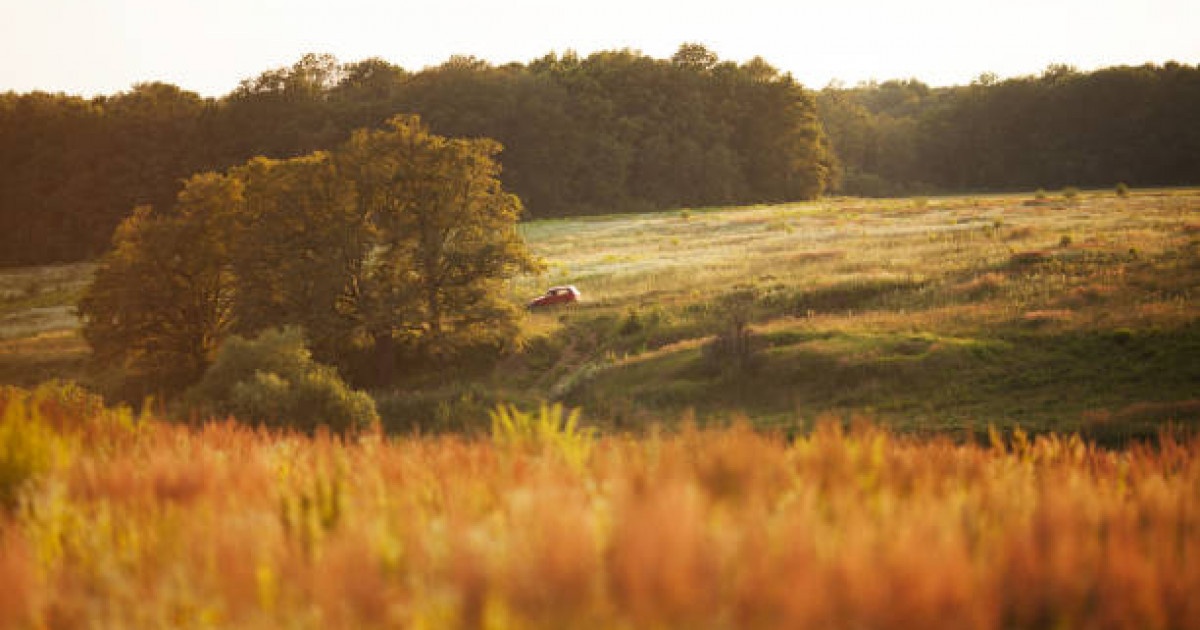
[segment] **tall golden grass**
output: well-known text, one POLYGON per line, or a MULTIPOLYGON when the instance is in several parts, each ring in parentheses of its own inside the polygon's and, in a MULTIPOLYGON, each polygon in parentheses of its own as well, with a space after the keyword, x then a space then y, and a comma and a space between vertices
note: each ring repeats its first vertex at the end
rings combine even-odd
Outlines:
POLYGON ((0 519, 0 628, 994 628, 1197 628, 1200 619, 1200 438, 1163 438, 1159 446, 1102 450, 1073 437, 995 437, 991 446, 902 437, 861 422, 849 430, 830 422, 791 442, 741 426, 640 436, 592 436, 555 408, 531 415, 507 408, 497 413, 495 438, 298 435, 261 431, 229 421, 184 426, 104 408, 82 393, 46 386, 33 393, 9 388, 0 393, 2 425, 9 433, 48 431, 47 462, 17 483, 19 498, 0 519))

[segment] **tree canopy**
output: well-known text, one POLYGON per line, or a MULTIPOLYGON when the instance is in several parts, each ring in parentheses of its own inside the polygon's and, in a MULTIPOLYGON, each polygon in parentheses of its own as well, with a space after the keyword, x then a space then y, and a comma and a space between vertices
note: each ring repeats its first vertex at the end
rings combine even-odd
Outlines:
POLYGON ((527 216, 541 217, 633 211, 667 207, 807 199, 819 194, 828 181, 830 163, 810 92, 759 58, 740 65, 726 61, 699 44, 684 44, 671 59, 659 60, 630 50, 600 52, 587 56, 550 54, 526 64, 495 66, 471 57, 459 57, 413 74, 377 58, 343 65, 329 55, 307 55, 292 66, 271 70, 244 81, 226 97, 209 100, 160 82, 135 86, 130 92, 91 100, 41 93, 0 95, 0 265, 31 264, 92 258, 104 251, 115 227, 138 204, 168 209, 185 179, 193 173, 231 168, 257 156, 284 160, 335 148, 359 128, 382 129, 395 114, 419 114, 435 133, 456 137, 495 139, 507 148, 502 158, 504 187, 521 198, 527 216))
POLYGON ((208 172, 188 178, 172 209, 159 213, 145 207, 123 222, 80 306, 85 336, 104 365, 123 367, 131 397, 154 392, 176 393, 199 378, 223 340, 236 333, 246 338, 280 326, 298 326, 307 332, 316 360, 337 365, 359 382, 385 382, 407 367, 450 363, 464 356, 495 356, 515 338, 515 309, 500 297, 503 281, 515 274, 539 268, 516 231, 521 202, 499 184, 498 143, 483 139, 448 139, 431 133, 416 117, 396 117, 384 129, 358 132, 336 149, 284 160, 256 158, 225 173, 208 172))
POLYGON ((452 137, 491 138, 504 144, 502 184, 521 199, 527 217, 546 217, 811 198, 841 182, 836 192, 881 195, 943 191, 1127 184, 1139 186, 1200 183, 1200 137, 1193 114, 1200 109, 1200 67, 1174 63, 1083 72, 1055 65, 1039 76, 1000 80, 986 73, 969 86, 933 88, 915 80, 869 83, 850 88, 830 86, 813 94, 759 57, 741 64, 725 61, 700 44, 685 44, 669 59, 656 59, 631 50, 550 54, 529 62, 496 66, 472 57, 455 57, 440 65, 412 73, 378 58, 343 64, 329 55, 306 55, 291 66, 265 71, 220 99, 207 99, 164 83, 140 84, 121 94, 87 99, 55 93, 0 94, 0 266, 92 259, 105 250, 117 225, 139 204, 168 209, 192 173, 232 168, 258 155, 279 161, 335 149, 358 128, 380 129, 396 114, 419 114, 434 133, 452 137))
POLYGON ((900 195, 918 191, 1003 190, 1080 186, 1109 187, 1119 182, 1136 186, 1196 184, 1200 181, 1200 132, 1193 113, 1200 110, 1200 67, 1169 63, 1162 66, 1117 67, 1082 73, 1068 66, 1052 65, 1042 75, 1001 80, 986 72, 969 86, 933 88, 914 80, 864 84, 851 88, 831 86, 818 93, 819 114, 844 170, 841 191, 853 194, 900 195))

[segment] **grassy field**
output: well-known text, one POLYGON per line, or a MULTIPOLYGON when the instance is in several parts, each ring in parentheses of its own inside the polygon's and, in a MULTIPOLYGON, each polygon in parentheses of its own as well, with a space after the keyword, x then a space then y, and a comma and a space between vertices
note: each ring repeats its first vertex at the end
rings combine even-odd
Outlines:
POLYGON ((514 293, 528 297, 549 283, 572 282, 587 298, 580 307, 532 315, 526 352, 490 382, 501 391, 533 393, 584 407, 590 416, 630 428, 692 409, 702 421, 745 412, 757 423, 796 426, 824 413, 865 411, 894 426, 915 430, 981 431, 990 425, 1041 430, 1085 430, 1102 439, 1151 434, 1165 421, 1194 422, 1200 414, 1200 331, 1195 293, 1200 284, 1200 192, 1150 191, 1127 197, 1096 190, 1073 197, 1022 195, 890 200, 843 199, 809 203, 527 223, 526 237, 553 266, 547 277, 523 279, 514 293), (730 296, 753 323, 755 358, 743 369, 704 350, 714 334, 728 328, 730 296))
MULTIPOLYGON (((0 389, 0 630, 99 628, 978 628, 1200 628, 1200 434, 1200 324, 1194 295, 1200 283, 1200 191, 1084 192, 1071 199, 1025 195, 867 201, 857 199, 538 222, 523 225, 531 246, 551 264, 549 274, 512 283, 515 301, 568 281, 585 292, 581 305, 528 315, 522 349, 493 369, 435 375, 376 392, 384 430, 344 436, 273 433, 228 421, 184 424, 111 406, 74 385, 0 389), (562 422, 569 414, 545 399, 581 409, 582 424, 562 422)), ((95 383, 71 308, 93 267, 80 266, 0 271, 0 381, 29 386, 53 376, 95 383)))
MULTIPOLYGON (((1200 283, 1200 190, 1150 190, 1122 197, 1112 191, 880 200, 836 199, 785 205, 703 209, 524 223, 526 240, 551 265, 547 275, 513 282, 513 298, 522 302, 551 284, 573 283, 585 293, 582 305, 528 316, 524 349, 492 372, 446 375, 375 393, 389 429, 486 428, 486 413, 498 401, 558 400, 583 409, 591 422, 623 429, 676 419, 690 410, 701 425, 745 413, 757 424, 802 429, 820 414, 864 412, 900 430, 982 432, 987 426, 1083 432, 1102 440, 1154 434, 1163 422, 1192 423, 1200 416, 1200 335, 1195 294, 1200 283), (707 349, 736 315, 752 322, 746 362, 707 349)), ((81 378, 86 347, 79 341, 69 309, 91 266, 0 272, 0 381, 30 386, 54 374, 81 378)))
POLYGON ((895 434, 863 425, 846 432, 835 422, 790 441, 741 426, 657 434, 598 436, 560 423, 558 410, 500 415, 490 435, 328 437, 266 433, 230 422, 188 426, 109 409, 77 390, 44 387, 33 393, 0 389, 0 629, 151 628, 569 628, 973 628, 1195 628, 1200 626, 1200 436, 1114 451, 1058 436, 994 438, 991 446, 895 434))

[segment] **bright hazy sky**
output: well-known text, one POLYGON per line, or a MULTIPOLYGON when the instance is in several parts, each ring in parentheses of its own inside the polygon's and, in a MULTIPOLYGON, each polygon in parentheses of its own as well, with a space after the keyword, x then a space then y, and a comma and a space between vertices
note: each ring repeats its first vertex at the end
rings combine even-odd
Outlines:
POLYGON ((345 63, 378 56, 412 71, 440 63, 453 54, 473 55, 495 63, 532 60, 552 51, 575 50, 581 54, 628 47, 658 58, 669 57, 683 41, 703 43, 725 60, 744 61, 757 55, 816 89, 837 78, 850 85, 863 80, 915 77, 934 85, 968 83, 984 71, 1004 77, 1039 73, 1050 63, 1067 63, 1084 70, 1105 66, 1174 60, 1189 64, 1200 63, 1200 0, 823 0, 813 1, 753 0, 487 0, 0 0, 0 91, 55 91, 87 95, 117 93, 140 81, 163 80, 211 97, 226 94, 242 79, 292 63, 306 52, 331 53, 345 63))

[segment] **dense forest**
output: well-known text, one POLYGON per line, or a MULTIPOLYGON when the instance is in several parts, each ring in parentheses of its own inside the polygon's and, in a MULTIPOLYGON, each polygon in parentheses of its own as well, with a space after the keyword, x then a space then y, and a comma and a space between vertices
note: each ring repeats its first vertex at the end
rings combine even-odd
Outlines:
POLYGON ((1085 73, 1063 65, 1050 66, 1042 75, 1002 80, 985 73, 969 86, 933 88, 915 80, 872 83, 849 88, 828 86, 817 94, 821 120, 839 159, 842 174, 839 190, 848 194, 888 196, 941 191, 995 191, 1073 186, 1108 187, 1120 182, 1133 186, 1200 184, 1200 67, 1169 63, 1163 66, 1116 67, 1085 73))
POLYGON ((1176 65, 1111 68, 1087 74, 1053 66, 1044 75, 1000 81, 987 74, 968 87, 932 88, 915 80, 809 90, 759 58, 740 64, 722 60, 702 46, 685 43, 671 59, 655 59, 630 50, 546 56, 525 64, 492 65, 468 56, 413 73, 376 58, 345 64, 328 55, 307 55, 292 66, 264 72, 220 99, 208 99, 164 83, 141 84, 124 93, 90 99, 60 94, 0 94, 0 266, 92 259, 108 248, 114 228, 139 205, 170 209, 185 178, 196 172, 225 169, 259 155, 282 160, 337 146, 356 128, 377 127, 396 113, 418 113, 436 134, 460 137, 490 137, 502 143, 503 184, 522 199, 528 216, 545 217, 811 198, 829 190, 851 194, 886 195, 941 191, 1076 186, 1190 184, 1200 182, 1199 66, 1176 65))
POLYGON ((473 58, 458 57, 414 74, 376 58, 343 65, 331 56, 307 55, 291 67, 265 72, 221 99, 207 99, 164 83, 142 84, 125 93, 90 100, 42 93, 0 95, 0 265, 30 264, 91 258, 106 250, 114 227, 139 204, 169 209, 184 178, 195 172, 226 168, 256 156, 284 159, 335 146, 357 128, 380 126, 395 113, 418 113, 438 135, 493 138, 501 143, 504 187, 518 194, 532 217, 618 212, 685 205, 720 204, 812 198, 821 193, 833 171, 810 92, 759 58, 740 65, 722 61, 701 45, 684 45, 669 61, 625 50, 581 56, 552 54, 527 64, 494 66, 473 58))

